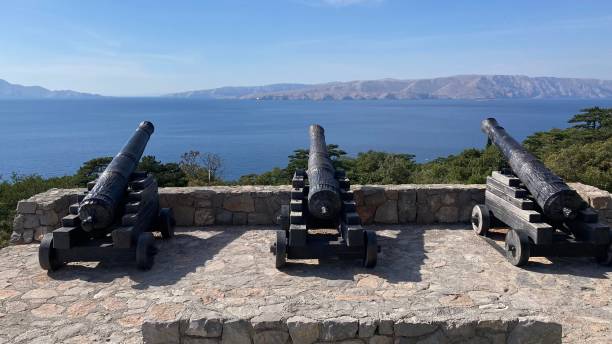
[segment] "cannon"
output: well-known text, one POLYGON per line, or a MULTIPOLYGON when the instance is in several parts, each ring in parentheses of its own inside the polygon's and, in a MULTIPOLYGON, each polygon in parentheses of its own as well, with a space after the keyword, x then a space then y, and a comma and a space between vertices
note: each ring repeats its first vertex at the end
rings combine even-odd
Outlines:
POLYGON ((43 236, 39 248, 39 265, 46 270, 56 270, 66 263, 78 261, 93 261, 135 259, 138 268, 146 270, 152 267, 157 250, 152 232, 159 231, 164 239, 172 238, 174 231, 175 221, 171 208, 160 208, 157 182, 151 174, 137 171, 137 167, 154 128, 152 123, 143 121, 128 141, 96 180, 88 183, 88 191, 75 195, 74 203, 69 206, 68 215, 61 219, 61 227, 43 236))
POLYGON ((488 137, 488 145, 493 144, 500 150, 508 166, 500 171, 494 171, 486 180, 485 203, 477 205, 472 210, 471 223, 474 231, 492 245, 497 245, 493 237, 502 233, 489 231, 501 227, 510 227, 505 234, 503 251, 507 259, 515 266, 522 266, 528 263, 530 257, 575 257, 594 256, 598 262, 608 265, 612 264, 612 233, 607 225, 599 222, 598 214, 572 189, 532 154, 506 132, 493 117, 481 122, 481 129, 488 137))
POLYGON ((275 266, 279 269, 285 266, 288 259, 327 259, 331 258, 360 259, 365 267, 371 268, 376 265, 379 249, 376 233, 370 230, 364 230, 359 216, 356 212, 356 205, 353 194, 350 190, 350 182, 344 171, 335 169, 329 156, 323 128, 318 125, 311 125, 309 129, 310 139, 310 146, 307 170, 297 170, 293 176, 290 204, 281 206, 281 214, 278 219, 280 228, 276 233, 276 241, 271 247, 271 251, 275 256, 275 266))
POLYGON ((307 173, 310 187, 308 193, 308 208, 311 215, 319 219, 323 219, 327 220, 335 218, 339 213, 341 209, 340 190, 339 183, 335 176, 335 170, 331 161, 328 155, 324 134, 324 129, 320 126, 316 125, 312 125, 309 130, 310 136, 310 144, 308 164, 308 171, 307 173))

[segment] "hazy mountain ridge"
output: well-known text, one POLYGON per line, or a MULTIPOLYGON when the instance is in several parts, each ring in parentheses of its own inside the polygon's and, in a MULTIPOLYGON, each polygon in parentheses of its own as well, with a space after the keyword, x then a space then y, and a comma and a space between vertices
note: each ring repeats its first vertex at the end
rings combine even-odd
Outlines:
POLYGON ((310 85, 306 84, 276 84, 256 87, 228 87, 206 90, 176 93, 168 96, 189 98, 262 99, 305 100, 339 100, 362 99, 484 99, 507 98, 612 98, 612 81, 593 79, 542 77, 531 77, 519 75, 461 75, 441 78, 407 80, 389 79, 342 82, 334 82, 310 85))
MULTIPOLYGON (((283 83, 260 86, 225 87, 168 94, 162 97, 210 99, 257 99, 290 100, 338 100, 381 99, 488 99, 511 98, 580 98, 587 99, 612 98, 612 80, 546 77, 531 77, 520 75, 459 75, 455 76, 427 79, 412 79, 408 80, 388 79, 341 82, 333 82, 318 84, 283 83)), ((38 86, 26 86, 10 83, 0 78, 0 99, 81 99, 103 97, 99 95, 68 90, 51 90, 38 86)))
POLYGON ((65 99, 88 98, 96 98, 102 96, 95 94, 83 93, 70 90, 51 90, 38 86, 26 86, 10 83, 4 80, 0 79, 0 99, 65 99))
POLYGON ((296 90, 304 90, 312 85, 300 84, 293 84, 286 83, 282 84, 275 84, 260 86, 239 86, 233 87, 231 86, 205 90, 197 90, 164 95, 167 97, 188 98, 219 99, 234 99, 246 97, 255 94, 262 94, 291 91, 296 90))

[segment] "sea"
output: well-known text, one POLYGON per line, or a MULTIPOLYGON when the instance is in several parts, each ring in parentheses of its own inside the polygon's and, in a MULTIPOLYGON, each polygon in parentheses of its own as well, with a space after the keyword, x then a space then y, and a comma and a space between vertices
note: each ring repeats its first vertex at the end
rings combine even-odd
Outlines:
POLYGON ((292 150, 308 147, 308 125, 315 123, 322 125, 325 129, 327 143, 337 144, 351 156, 370 150, 414 154, 418 163, 458 153, 467 148, 483 148, 487 139, 480 129, 480 121, 488 117, 495 117, 516 139, 521 140, 538 131, 568 127, 567 120, 583 108, 595 106, 612 107, 612 99, 597 100, 565 99, 430 100, 279 101, 182 99, 166 98, 101 98, 76 100, 0 100, 0 174, 5 179, 13 173, 24 175, 37 174, 47 177, 74 174, 84 161, 97 157, 115 155, 142 120, 154 122, 155 130, 144 153, 164 162, 179 162, 182 153, 192 150, 219 154, 223 161, 223 179, 234 180, 245 174, 264 172, 274 167, 285 167, 292 150))

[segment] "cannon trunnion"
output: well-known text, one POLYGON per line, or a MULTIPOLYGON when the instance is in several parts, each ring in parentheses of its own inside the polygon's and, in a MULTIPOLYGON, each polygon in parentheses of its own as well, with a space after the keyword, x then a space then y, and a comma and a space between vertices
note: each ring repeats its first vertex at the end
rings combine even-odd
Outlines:
POLYGON ((350 190, 350 183, 344 172, 335 170, 327 151, 323 128, 313 124, 310 128, 310 144, 308 171, 297 170, 293 178, 290 205, 282 205, 279 218, 280 230, 277 230, 276 241, 271 247, 271 252, 276 255, 276 268, 282 268, 288 259, 327 259, 331 258, 354 259, 361 259, 364 266, 370 268, 376 265, 379 248, 375 232, 362 229, 360 218, 356 212, 356 205, 353 194, 350 190))
POLYGON ((493 118, 483 120, 481 127, 488 137, 501 151, 510 167, 501 171, 495 171, 487 178, 484 204, 474 206, 472 213, 472 226, 475 232, 497 248, 493 237, 502 233, 490 229, 498 227, 511 227, 505 235, 505 243, 503 251, 509 261, 516 266, 526 265, 530 257, 595 257, 598 262, 608 265, 612 264, 612 233, 607 225, 600 223, 597 212, 591 208, 560 178, 510 136, 493 118))
POLYGON ((160 209, 157 182, 151 174, 135 171, 149 137, 153 131, 153 125, 148 122, 143 122, 132 137, 96 181, 88 183, 88 192, 76 195, 74 202, 69 208, 69 214, 61 219, 61 227, 44 236, 39 247, 39 263, 42 268, 48 270, 56 270, 66 263, 81 261, 104 261, 135 260, 139 269, 147 270, 151 268, 157 251, 152 231, 160 231, 163 238, 173 237, 175 222, 172 210, 168 208, 160 209))

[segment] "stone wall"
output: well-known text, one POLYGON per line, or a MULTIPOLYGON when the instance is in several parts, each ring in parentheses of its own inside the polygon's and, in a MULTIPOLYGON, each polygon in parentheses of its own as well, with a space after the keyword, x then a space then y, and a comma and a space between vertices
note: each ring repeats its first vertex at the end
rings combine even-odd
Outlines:
MULTIPOLYGON (((411 185, 353 186, 358 212, 364 224, 400 224, 415 223, 422 224, 468 222, 472 207, 484 201, 484 185, 457 185, 435 184, 433 185, 411 185)), ((203 187, 159 188, 161 206, 173 208, 178 226, 239 225, 269 225, 275 223, 282 204, 289 204, 291 186, 221 186, 217 187, 203 187)), ((15 243, 37 241, 46 233, 58 227, 61 218, 67 214, 69 204, 76 202, 76 195, 85 191, 84 189, 52 189, 18 203, 11 242, 15 243)), ((602 220, 612 224, 612 200, 609 193, 590 186, 578 183, 571 184, 589 204, 600 212, 602 220)))
POLYGON ((68 214, 69 205, 77 201, 77 194, 85 191, 85 189, 52 189, 45 192, 33 196, 26 200, 19 201, 17 206, 16 213, 13 224, 13 232, 10 239, 11 243, 29 243, 33 241, 40 241, 43 235, 59 227, 60 219, 68 214))
POLYGON ((579 183, 570 183, 569 186, 576 190, 583 199, 588 202, 590 206, 594 208, 598 213, 601 222, 605 222, 612 227, 612 194, 604 190, 602 190, 592 186, 579 183))
MULTIPOLYGON (((478 185, 390 185, 386 186, 353 186, 358 212, 365 224, 437 223, 435 222, 451 223, 468 221, 473 205, 484 201, 484 186, 478 185)), ((267 225, 275 223, 282 204, 289 204, 291 186, 242 186, 240 187, 216 187, 164 188, 160 190, 160 199, 162 206, 174 208, 178 226, 229 225, 267 225)))
POLYGON ((516 317, 468 319, 464 318, 440 320, 435 317, 413 317, 395 320, 389 319, 354 318, 350 316, 343 316, 321 320, 317 320, 301 316, 294 316, 284 320, 276 314, 268 314, 249 319, 225 319, 220 315, 209 311, 205 313, 183 314, 162 314, 162 320, 150 316, 142 325, 143 343, 148 344, 192 344, 199 343, 218 344, 222 343, 287 344, 335 343, 356 344, 429 343, 527 343, 561 343, 562 335, 562 325, 543 318, 525 317, 516 317))

